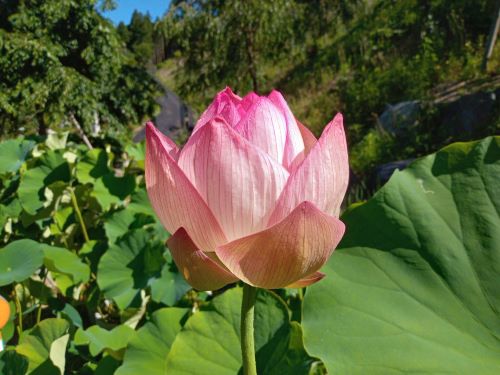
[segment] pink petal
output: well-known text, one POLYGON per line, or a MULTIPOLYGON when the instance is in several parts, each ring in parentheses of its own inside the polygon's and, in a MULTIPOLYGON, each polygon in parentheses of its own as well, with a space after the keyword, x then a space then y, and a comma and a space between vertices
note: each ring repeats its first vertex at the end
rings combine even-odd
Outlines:
POLYGON ((276 161, 261 150, 250 143, 240 135, 222 119, 217 118, 210 122, 191 137, 181 152, 179 159, 179 165, 204 199, 222 227, 226 237, 230 240, 241 237, 265 228, 271 213, 288 177, 288 172, 276 161))
POLYGON ((317 142, 317 139, 309 129, 297 120, 296 121, 298 126, 302 137, 304 142, 304 152, 296 156, 296 157, 288 169, 291 173, 301 164, 305 157, 306 157, 317 142))
POLYGON ((148 130, 148 128, 154 129, 158 137, 158 140, 169 155, 170 155, 172 159, 177 160, 180 153, 180 150, 174 141, 173 141, 168 137, 162 133, 157 130, 154 124, 150 121, 149 120, 146 124, 146 133, 148 130))
POLYGON ((326 275, 323 273, 317 271, 313 273, 291 284, 286 286, 286 288, 301 288, 306 287, 315 283, 323 279, 326 275))
POLYGON ((274 158, 277 162, 281 164, 283 160, 286 139, 287 125, 284 117, 269 99, 263 97, 256 100, 235 128, 235 130, 249 141, 249 142, 258 147, 274 158))
POLYGON ((241 117, 236 105, 229 101, 225 103, 225 104, 222 108, 222 109, 218 115, 218 117, 222 118, 229 124, 233 127, 237 125, 240 121, 241 117))
POLYGON ((290 213, 302 201, 312 201, 322 212, 338 217, 341 204, 347 189, 349 174, 347 147, 341 114, 337 114, 333 120, 328 124, 319 140, 301 164, 292 172, 268 224, 272 225, 280 221, 290 213))
POLYGON ((183 275, 187 282, 196 289, 204 291, 207 290, 217 290, 228 284, 238 280, 235 276, 219 265, 209 257, 195 245, 184 228, 179 228, 172 237, 168 239, 167 244, 171 252, 173 258, 179 270, 183 275))
POLYGON ((199 248, 208 251, 213 251, 218 244, 225 243, 226 239, 216 219, 204 201, 172 157, 171 141, 160 133, 150 122, 146 128, 146 185, 150 201, 161 222, 170 233, 174 233, 179 228, 184 226, 199 248))
POLYGON ((300 131, 294 116, 293 115, 284 98, 280 92, 273 90, 268 97, 281 111, 285 117, 287 125, 287 140, 285 148, 284 162, 283 165, 287 168, 289 168, 293 162, 298 156, 303 155, 304 149, 304 142, 300 131))
POLYGON ((260 97, 254 92, 251 92, 246 95, 238 105, 238 109, 242 117, 250 108, 260 97))
POLYGON ((242 100, 242 98, 238 95, 233 92, 231 88, 227 86, 224 90, 221 91, 221 93, 225 94, 234 105, 238 105, 242 100))
MULTIPOLYGON (((195 126, 193 133, 214 118, 219 115, 225 110, 227 116, 227 113, 233 111, 230 109, 224 109, 227 107, 234 107, 237 113, 236 107, 242 100, 238 95, 234 94, 232 90, 228 87, 218 93, 213 101, 207 108, 200 117, 195 126)), ((234 123, 228 122, 232 124, 234 123)))
POLYGON ((280 288, 292 284, 318 270, 327 260, 340 240, 345 230, 344 224, 336 218, 325 214, 319 210, 311 202, 303 202, 285 219, 272 227, 254 234, 217 247, 216 253, 224 265, 236 276, 245 282, 255 286, 269 289, 280 288))
POLYGON ((304 156, 307 156, 317 142, 317 140, 313 133, 304 125, 296 119, 296 122, 299 128, 304 144, 304 156))

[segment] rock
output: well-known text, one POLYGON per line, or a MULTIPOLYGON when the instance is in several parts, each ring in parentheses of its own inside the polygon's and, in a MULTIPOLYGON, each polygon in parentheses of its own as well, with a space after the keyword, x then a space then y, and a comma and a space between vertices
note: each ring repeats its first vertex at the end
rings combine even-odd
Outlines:
POLYGON ((414 159, 407 159, 405 160, 395 161, 384 164, 377 166, 375 172, 377 184, 381 185, 386 183, 390 178, 396 169, 401 170, 405 169, 414 159))
MULTIPOLYGON (((385 111, 379 116, 378 120, 383 129, 390 134, 397 137, 408 135, 413 128, 422 124, 436 128, 443 139, 451 139, 455 141, 470 139, 472 137, 481 137, 488 134, 488 129, 499 119, 500 111, 500 88, 484 90, 464 95, 455 94, 446 100, 440 100, 424 102, 418 101, 407 101, 387 106, 385 111)), ((423 129, 419 131, 429 131, 423 129)))
POLYGON ((420 101, 414 100, 416 101, 407 101, 398 103, 394 105, 388 105, 383 113, 379 117, 379 122, 384 130, 393 135, 399 135, 418 122, 422 106, 420 101))
POLYGON ((493 91, 480 91, 475 93, 462 96, 455 100, 447 103, 440 104, 440 114, 442 126, 448 129, 449 134, 461 138, 465 135, 471 136, 472 135, 481 134, 485 127, 490 126, 500 112, 500 87, 493 91))

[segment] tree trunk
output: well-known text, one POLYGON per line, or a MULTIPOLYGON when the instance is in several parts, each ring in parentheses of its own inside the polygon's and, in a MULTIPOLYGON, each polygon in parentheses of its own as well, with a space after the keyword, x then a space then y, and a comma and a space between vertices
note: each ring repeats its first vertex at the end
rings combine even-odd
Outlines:
POLYGON ((76 128, 80 136, 89 149, 93 149, 93 147, 87 136, 85 132, 78 121, 77 120, 73 113, 70 113, 69 116, 70 119, 76 128))
POLYGON ((43 114, 39 114, 35 117, 37 117, 38 125, 38 134, 41 136, 46 136, 47 134, 47 127, 43 118, 43 114))
POLYGON ((493 20, 491 26, 490 31, 486 45, 485 53, 483 59, 482 66, 481 68, 483 72, 487 72, 487 66, 489 58, 491 57, 496 40, 500 27, 500 1, 498 1, 494 19, 493 20))

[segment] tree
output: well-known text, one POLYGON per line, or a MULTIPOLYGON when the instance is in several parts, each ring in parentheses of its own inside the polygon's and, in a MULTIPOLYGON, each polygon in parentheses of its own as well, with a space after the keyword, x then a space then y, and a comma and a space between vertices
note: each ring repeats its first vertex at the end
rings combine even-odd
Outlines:
POLYGON ((74 125, 73 117, 87 133, 97 123, 110 129, 122 129, 124 125, 137 124, 155 111, 156 84, 143 68, 139 67, 131 54, 127 52, 114 27, 96 11, 96 0, 84 0, 76 2, 71 0, 34 0, 27 2, 16 0, 0 0, 0 135, 16 131, 20 128, 30 132, 36 129, 43 135, 49 127, 70 127, 74 125))
POLYGON ((154 34, 154 25, 149 14, 150 13, 143 14, 135 10, 132 15, 130 23, 127 28, 128 30, 128 35, 127 46, 134 54, 136 58, 141 64, 146 65, 151 59, 153 55, 154 43, 153 32, 154 34))
POLYGON ((258 92, 261 84, 261 60, 275 61, 286 56, 293 44, 294 33, 293 26, 298 13, 294 0, 278 0, 274 1, 254 0, 243 1, 235 0, 204 0, 173 1, 163 23, 166 34, 178 44, 183 59, 185 78, 181 85, 182 89, 188 92, 226 83, 230 83, 240 89, 251 87, 258 92))

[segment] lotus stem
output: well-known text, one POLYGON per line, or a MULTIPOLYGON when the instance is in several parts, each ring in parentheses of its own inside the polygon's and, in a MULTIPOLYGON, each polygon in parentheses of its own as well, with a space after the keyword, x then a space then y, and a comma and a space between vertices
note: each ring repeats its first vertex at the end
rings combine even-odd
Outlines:
POLYGON ((80 210, 78 204, 76 196, 72 187, 69 189, 70 193, 72 202, 81 227, 84 238, 86 243, 90 242, 90 239, 80 210))
POLYGON ((256 300, 257 288, 247 284, 244 284, 243 291, 243 296, 241 314, 241 345, 243 365, 243 371, 244 375, 257 375, 255 354, 254 333, 254 309, 256 300))
POLYGON ((49 272, 48 269, 46 269, 42 280, 42 285, 40 295, 40 300, 37 312, 36 324, 39 324, 41 320, 42 306, 42 300, 41 300, 44 296, 45 289, 44 288, 46 281, 48 273, 49 272))
POLYGON ((14 300, 17 312, 18 322, 18 328, 17 326, 19 337, 23 332, 23 315, 22 308, 17 290, 14 287, 14 300))

